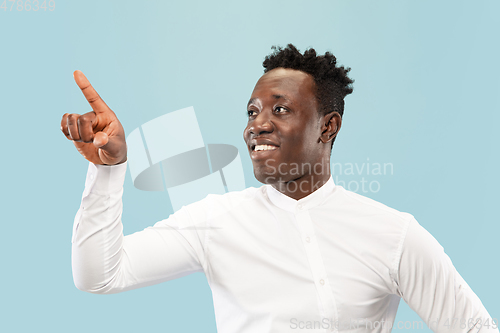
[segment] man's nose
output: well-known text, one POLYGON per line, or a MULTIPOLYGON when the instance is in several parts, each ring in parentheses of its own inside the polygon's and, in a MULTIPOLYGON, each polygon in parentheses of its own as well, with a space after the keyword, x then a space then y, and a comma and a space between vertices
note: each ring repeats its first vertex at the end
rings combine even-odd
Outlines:
POLYGON ((252 122, 250 127, 249 129, 250 133, 256 135, 260 135, 266 133, 271 133, 274 129, 274 125, 271 120, 271 117, 269 113, 265 111, 261 111, 252 122))

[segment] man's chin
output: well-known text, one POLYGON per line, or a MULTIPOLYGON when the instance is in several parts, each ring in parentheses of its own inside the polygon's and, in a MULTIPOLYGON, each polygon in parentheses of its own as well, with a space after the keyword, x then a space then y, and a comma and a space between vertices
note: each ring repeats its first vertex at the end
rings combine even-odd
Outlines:
POLYGON ((276 183, 279 179, 279 178, 277 175, 270 173, 261 172, 257 171, 254 168, 254 175, 257 180, 262 183, 271 185, 276 183))

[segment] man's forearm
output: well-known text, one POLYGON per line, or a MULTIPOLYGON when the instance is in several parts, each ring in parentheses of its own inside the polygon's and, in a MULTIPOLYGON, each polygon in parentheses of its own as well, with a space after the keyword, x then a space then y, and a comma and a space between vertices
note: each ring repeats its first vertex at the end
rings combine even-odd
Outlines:
POLYGON ((126 163, 119 166, 97 166, 90 164, 81 205, 74 222, 72 245, 72 264, 74 281, 77 288, 84 291, 94 293, 110 293, 119 292, 124 283, 120 279, 120 263, 122 255, 123 237, 123 228, 121 220, 122 206, 123 181, 126 169, 126 163))

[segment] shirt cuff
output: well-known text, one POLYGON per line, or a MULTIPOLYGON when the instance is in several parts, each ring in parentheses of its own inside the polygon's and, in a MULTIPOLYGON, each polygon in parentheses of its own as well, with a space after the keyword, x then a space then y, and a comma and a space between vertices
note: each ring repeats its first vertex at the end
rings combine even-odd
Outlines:
POLYGON ((90 193, 102 194, 109 193, 121 190, 123 188, 127 167, 127 161, 117 165, 97 165, 90 162, 89 163, 83 196, 86 197, 90 193))

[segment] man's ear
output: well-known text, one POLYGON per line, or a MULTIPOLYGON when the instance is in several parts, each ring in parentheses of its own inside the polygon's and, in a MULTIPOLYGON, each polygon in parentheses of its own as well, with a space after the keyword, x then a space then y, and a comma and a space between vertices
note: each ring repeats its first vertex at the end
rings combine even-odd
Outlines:
POLYGON ((324 143, 329 142, 335 138, 341 126, 342 120, 341 115, 337 112, 331 112, 322 117, 322 123, 320 141, 324 143))

